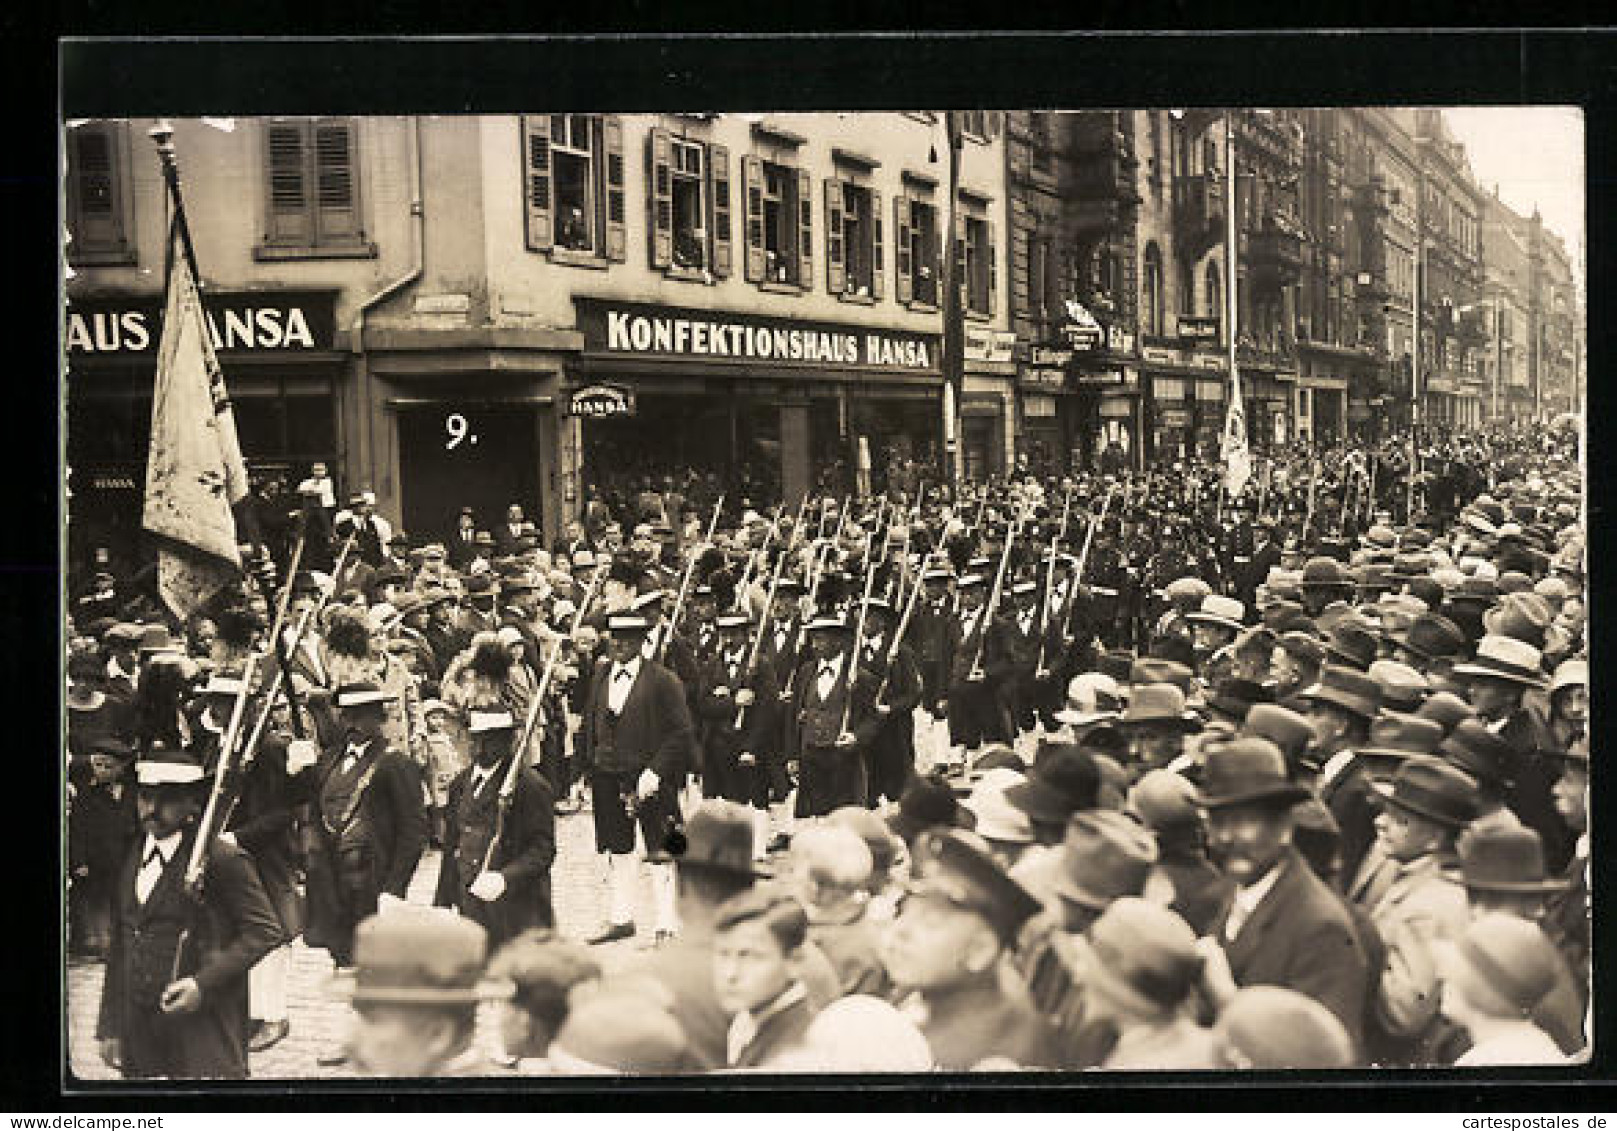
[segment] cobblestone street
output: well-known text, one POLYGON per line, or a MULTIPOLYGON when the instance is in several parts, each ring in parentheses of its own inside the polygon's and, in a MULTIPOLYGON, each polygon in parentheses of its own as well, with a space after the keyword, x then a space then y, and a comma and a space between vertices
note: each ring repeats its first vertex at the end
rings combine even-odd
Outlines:
MULTIPOLYGON (((291 1034, 272 1049, 251 1056, 251 1072, 254 1079, 337 1077, 354 1074, 349 1067, 321 1067, 316 1059, 343 1041, 349 1022, 349 1008, 326 990, 333 966, 325 951, 305 948, 300 941, 294 944, 288 995, 291 1034)), ((605 910, 604 863, 594 850, 592 817, 587 812, 557 817, 558 856, 552 872, 555 909, 560 930, 571 937, 586 937, 598 927, 605 910)), ((119 1074, 101 1061, 95 1039, 95 1025, 103 976, 102 963, 85 961, 70 963, 67 979, 71 1073, 86 1080, 118 1080, 119 1074)), ((652 947, 649 929, 634 938, 594 948, 609 971, 626 964, 635 953, 652 947)), ((431 851, 423 857, 409 891, 412 902, 429 905, 437 879, 440 855, 431 851)), ((494 1007, 484 1006, 478 1038, 486 1050, 495 1051, 494 1007)), ((652 923, 649 878, 642 886, 637 918, 643 925, 652 923)))

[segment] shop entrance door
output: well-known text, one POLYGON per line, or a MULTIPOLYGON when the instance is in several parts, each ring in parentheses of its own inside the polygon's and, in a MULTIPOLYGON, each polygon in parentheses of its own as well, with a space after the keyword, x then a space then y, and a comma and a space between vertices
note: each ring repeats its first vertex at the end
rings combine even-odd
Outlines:
POLYGON ((400 407, 398 422, 403 522, 412 542, 445 541, 453 531, 461 506, 473 507, 479 529, 492 529, 512 502, 521 503, 526 518, 542 529, 539 484, 539 437, 536 406, 526 404, 446 401, 430 405, 400 407))

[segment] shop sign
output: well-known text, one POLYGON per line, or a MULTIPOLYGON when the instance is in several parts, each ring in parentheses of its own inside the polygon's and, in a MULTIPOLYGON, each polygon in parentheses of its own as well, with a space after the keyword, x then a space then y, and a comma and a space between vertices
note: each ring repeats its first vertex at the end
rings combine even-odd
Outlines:
POLYGON ((1125 370, 1121 367, 1106 368, 1080 372, 1077 376, 1077 384, 1084 386, 1105 386, 1120 385, 1125 382, 1125 370))
POLYGON ((1179 338, 1183 341, 1192 342, 1215 341, 1219 333, 1220 320, 1216 317, 1187 316, 1182 314, 1178 319, 1179 338))
POLYGON ((1057 416, 1057 409, 1055 397, 1034 395, 1023 397, 1023 412, 1025 418, 1040 419, 1049 419, 1057 416))
POLYGON ((1013 359, 1016 338, 1013 333, 968 326, 965 330, 964 355, 967 360, 991 363, 1010 363, 1013 359))
POLYGON ((633 391, 624 387, 604 384, 587 386, 577 390, 570 396, 569 411, 571 415, 594 419, 600 419, 635 415, 635 400, 633 391))
POLYGON ((1064 368, 1072 359, 1075 353, 1071 349, 1059 348, 1054 348, 1046 346, 1033 346, 1031 350, 1031 362, 1035 366, 1064 368))
MULTIPOLYGON (((332 296, 328 293, 248 292, 203 294, 203 305, 210 338, 216 351, 295 353, 333 349, 335 322, 332 296)), ((71 302, 66 316, 66 351, 71 355, 112 355, 135 356, 155 354, 161 337, 163 306, 161 295, 144 297, 71 302)))
POLYGON ((1021 383, 1026 387, 1058 391, 1064 389, 1066 382, 1065 371, 1061 369, 1043 368, 1033 368, 1022 370, 1021 383))
MULTIPOLYGON (((737 363, 765 361, 778 365, 821 369, 833 367, 936 373, 938 361, 937 335, 698 310, 577 298, 580 328, 584 334, 586 352, 597 356, 737 363)), ((1003 360, 1010 360, 1011 341, 1007 335, 1003 360)))

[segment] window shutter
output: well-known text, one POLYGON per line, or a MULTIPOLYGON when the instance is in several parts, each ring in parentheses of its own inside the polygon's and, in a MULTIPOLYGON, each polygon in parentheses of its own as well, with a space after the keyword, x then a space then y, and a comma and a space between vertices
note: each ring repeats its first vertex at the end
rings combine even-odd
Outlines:
POLYGON ((605 208, 604 212, 605 256, 610 262, 624 262, 626 258, 626 184, 623 145, 623 130, 621 118, 615 115, 606 115, 601 119, 602 149, 604 160, 605 208))
POLYGON ((828 178, 824 183, 824 194, 826 210, 827 244, 827 288, 832 295, 841 295, 845 289, 846 282, 842 188, 841 183, 834 178, 828 178))
POLYGON ((871 246, 872 258, 871 297, 878 300, 882 298, 884 277, 884 238, 883 201, 879 191, 872 188, 870 214, 872 219, 871 246))
POLYGON ((102 127, 87 124, 70 133, 73 176, 69 183, 73 225, 74 250, 81 251, 123 245, 123 236, 119 207, 112 134, 102 127))
POLYGON ((346 121, 316 122, 314 133, 316 170, 318 242, 356 240, 362 236, 355 176, 355 133, 353 123, 346 121))
POLYGON ((812 288, 812 178, 808 170, 799 170, 797 178, 798 184, 798 206, 799 218, 798 249, 800 259, 798 279, 799 285, 805 288, 812 288))
POLYGON ((672 264, 672 202, 671 179, 671 142, 667 130, 659 127, 652 130, 649 141, 651 159, 649 163, 650 189, 648 194, 651 216, 649 248, 651 267, 666 268, 672 264))
MULTIPOLYGON (((955 228, 953 244, 954 260, 954 275, 962 310, 971 310, 969 282, 967 275, 967 259, 966 252, 967 220, 964 212, 957 207, 955 219, 955 228)), ((940 307, 943 299, 940 294, 940 307)), ((942 261, 940 256, 940 273, 942 261)))
POLYGON ((910 303, 913 297, 913 268, 911 243, 910 202, 908 196, 898 195, 894 200, 895 254, 895 297, 899 303, 910 303))
POLYGON ((993 315, 997 308, 997 252, 995 224, 991 221, 985 223, 986 241, 985 253, 987 257, 988 276, 987 303, 986 313, 993 315))
POLYGON ((713 143, 709 148, 709 163, 712 181, 712 274, 717 278, 728 278, 732 273, 731 182, 727 147, 713 143))
POLYGON ((523 115, 522 120, 525 180, 526 245, 530 251, 548 251, 553 245, 553 191, 550 146, 550 117, 542 115, 523 115))
POLYGON ((746 248, 745 279, 752 282, 760 282, 764 279, 766 262, 765 257, 763 223, 763 172, 761 158, 746 154, 742 159, 746 248))
POLYGON ((266 166, 268 173, 268 240, 281 243, 306 244, 313 240, 310 210, 310 188, 303 126, 299 123, 271 123, 266 128, 266 166))

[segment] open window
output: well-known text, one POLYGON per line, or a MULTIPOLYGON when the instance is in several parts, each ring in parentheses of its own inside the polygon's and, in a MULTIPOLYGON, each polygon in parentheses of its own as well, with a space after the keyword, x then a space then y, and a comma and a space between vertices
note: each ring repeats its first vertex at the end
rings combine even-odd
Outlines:
POLYGON ((625 192, 621 121, 614 116, 578 114, 522 116, 522 135, 525 172, 526 237, 528 249, 549 253, 556 261, 583 264, 621 262, 625 259, 625 192))

